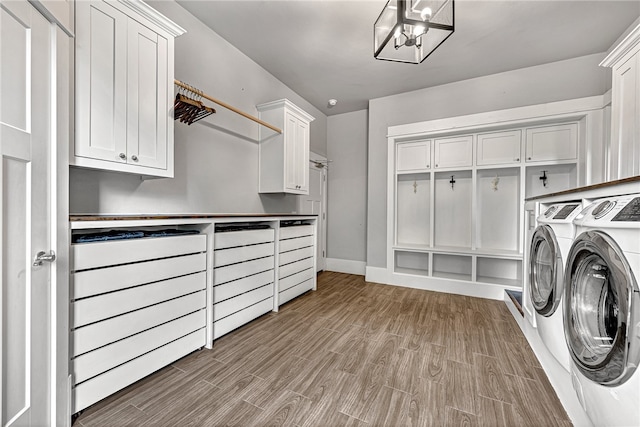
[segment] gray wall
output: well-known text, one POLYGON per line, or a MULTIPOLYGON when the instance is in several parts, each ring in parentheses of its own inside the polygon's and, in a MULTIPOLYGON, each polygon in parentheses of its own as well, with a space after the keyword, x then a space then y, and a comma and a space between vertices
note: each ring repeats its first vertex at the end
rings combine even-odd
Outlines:
POLYGON ((327 257, 346 260, 361 261, 366 261, 367 159, 367 109, 354 112, 331 116, 327 120, 327 156, 331 161, 328 173, 328 212, 327 257))
POLYGON ((386 268, 386 231, 387 227, 386 208, 387 160, 387 128, 390 126, 511 108, 603 94, 610 88, 611 76, 610 70, 597 66, 605 54, 596 54, 524 69, 516 70, 416 91, 371 100, 369 106, 367 237, 367 266, 386 268))
MULTIPOLYGON (((215 105, 217 113, 190 126, 175 122, 175 178, 141 181, 139 176, 72 168, 70 175, 70 212, 75 213, 201 213, 205 212, 226 213, 288 213, 296 210, 296 197, 289 195, 258 195, 258 124, 215 105)), ((256 105, 285 97, 315 117, 311 125, 311 150, 326 156, 326 116, 303 99, 173 1, 151 1, 150 5, 185 29, 187 33, 177 38, 175 44, 175 77, 194 86, 208 94, 257 117, 256 105)))

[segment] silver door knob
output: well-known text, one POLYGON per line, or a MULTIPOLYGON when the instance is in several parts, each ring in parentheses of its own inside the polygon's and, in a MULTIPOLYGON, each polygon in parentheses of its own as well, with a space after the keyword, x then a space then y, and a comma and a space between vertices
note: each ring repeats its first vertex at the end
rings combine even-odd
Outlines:
POLYGON ((136 155, 132 155, 131 158, 133 161, 138 161, 138 157, 136 155))
POLYGON ((120 153, 119 156, 121 159, 125 160, 126 158, 126 154, 124 153, 120 153))
POLYGON ((54 251, 49 251, 51 252, 47 254, 45 251, 39 251, 36 255, 34 259, 33 266, 35 267, 43 265, 43 262, 51 262, 55 261, 56 257, 54 251))

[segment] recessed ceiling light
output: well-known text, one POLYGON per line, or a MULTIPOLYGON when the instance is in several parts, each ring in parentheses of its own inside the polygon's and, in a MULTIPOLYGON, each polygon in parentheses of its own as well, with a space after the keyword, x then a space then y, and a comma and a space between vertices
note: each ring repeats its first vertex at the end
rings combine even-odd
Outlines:
POLYGON ((337 100, 335 99, 329 99, 328 102, 328 106, 329 108, 333 107, 337 104, 337 100))

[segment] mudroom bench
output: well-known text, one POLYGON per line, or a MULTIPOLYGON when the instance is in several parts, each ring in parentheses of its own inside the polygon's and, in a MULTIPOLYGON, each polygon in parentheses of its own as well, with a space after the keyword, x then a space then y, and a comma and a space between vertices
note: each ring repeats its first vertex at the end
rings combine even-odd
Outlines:
POLYGON ((316 287, 316 216, 284 215, 197 215, 134 216, 71 215, 70 347, 73 414, 78 412, 193 351, 203 347, 211 348, 216 339, 270 311, 277 311, 280 305, 316 287))

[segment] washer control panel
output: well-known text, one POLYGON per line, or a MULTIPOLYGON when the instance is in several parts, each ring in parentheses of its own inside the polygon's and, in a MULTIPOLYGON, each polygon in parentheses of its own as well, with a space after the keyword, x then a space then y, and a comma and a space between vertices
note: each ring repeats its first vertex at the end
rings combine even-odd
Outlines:
POLYGON ((568 204, 563 206, 553 218, 554 219, 566 219, 581 205, 576 203, 577 204, 568 204))
POLYGON ((612 221, 635 222, 640 221, 640 197, 636 197, 629 202, 610 220, 612 221))

